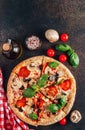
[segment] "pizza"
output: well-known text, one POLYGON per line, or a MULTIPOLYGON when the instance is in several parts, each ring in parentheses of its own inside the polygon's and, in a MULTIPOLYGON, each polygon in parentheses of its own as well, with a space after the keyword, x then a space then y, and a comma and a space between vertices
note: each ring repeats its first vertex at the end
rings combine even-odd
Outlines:
POLYGON ((60 62, 52 58, 45 56, 37 56, 30 58, 23 61, 17 65, 15 67, 12 71, 9 78, 7 86, 7 94, 8 102, 10 106, 13 111, 17 116, 19 118, 23 121, 31 125, 36 126, 40 125, 42 126, 49 125, 55 123, 59 121, 67 115, 70 111, 74 103, 76 92, 76 82, 74 77, 68 68, 60 62))

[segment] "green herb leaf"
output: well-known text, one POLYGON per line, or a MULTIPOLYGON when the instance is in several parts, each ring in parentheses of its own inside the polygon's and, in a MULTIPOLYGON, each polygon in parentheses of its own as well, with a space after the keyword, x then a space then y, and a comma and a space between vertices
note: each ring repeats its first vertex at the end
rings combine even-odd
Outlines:
POLYGON ((71 49, 71 47, 69 45, 65 44, 58 44, 55 46, 56 50, 57 50, 65 52, 71 49))
POLYGON ((61 107, 65 106, 66 102, 66 96, 63 95, 58 101, 59 103, 60 108, 61 107))
POLYGON ((30 86, 32 87, 31 88, 36 92, 38 92, 40 88, 39 87, 38 85, 34 84, 30 86))
POLYGON ((53 113, 56 113, 59 109, 57 105, 56 104, 52 104, 48 106, 49 111, 53 113))
POLYGON ((38 118, 37 114, 33 113, 29 114, 29 117, 34 120, 37 120, 38 118))
POLYGON ((70 56, 75 52, 73 51, 75 50, 71 49, 67 51, 67 55, 70 56))
POLYGON ((71 65, 75 68, 78 67, 79 63, 79 58, 77 54, 77 52, 76 54, 75 52, 71 54, 69 58, 69 61, 71 65))
POLYGON ((46 83, 48 79, 48 74, 43 74, 40 78, 37 83, 40 88, 46 85, 46 83))
POLYGON ((28 88, 24 90, 22 94, 23 94, 23 97, 28 97, 29 98, 34 96, 36 92, 31 88, 28 88))
POLYGON ((50 68, 55 68, 60 64, 57 62, 51 62, 48 64, 50 68))

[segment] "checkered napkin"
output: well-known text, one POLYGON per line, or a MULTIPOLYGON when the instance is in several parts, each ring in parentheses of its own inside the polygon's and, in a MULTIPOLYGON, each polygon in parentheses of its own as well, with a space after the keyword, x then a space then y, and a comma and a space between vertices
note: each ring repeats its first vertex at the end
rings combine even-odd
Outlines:
POLYGON ((3 88, 3 77, 1 67, 0 70, 0 130, 32 130, 34 129, 29 129, 28 125, 23 122, 19 119, 17 117, 10 108, 7 102, 6 95, 3 88))

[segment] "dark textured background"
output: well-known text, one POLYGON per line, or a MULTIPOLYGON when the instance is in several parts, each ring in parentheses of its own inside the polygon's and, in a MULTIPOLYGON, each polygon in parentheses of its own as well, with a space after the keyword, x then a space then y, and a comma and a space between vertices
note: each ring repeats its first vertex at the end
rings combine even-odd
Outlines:
MULTIPOLYGON (((38 127, 34 129, 39 130, 85 130, 85 79, 85 30, 85 0, 0 0, 0 65, 3 69, 4 81, 5 89, 6 87, 7 81, 13 67, 21 61, 32 56, 42 55, 42 54, 46 55, 46 50, 51 47, 53 47, 54 44, 49 43, 45 38, 44 35, 45 30, 51 28, 56 29, 59 33, 60 34, 65 32, 69 34, 69 39, 68 43, 78 54, 80 58, 80 64, 78 68, 76 69, 72 68, 68 63, 68 62, 64 64, 71 70, 71 71, 74 75, 76 79, 77 83, 77 91, 75 103, 72 109, 72 110, 77 109, 81 112, 82 116, 82 120, 77 124, 74 124, 70 122, 69 117, 70 113, 67 117, 67 125, 65 126, 60 126, 57 122, 56 124, 44 127, 38 127), (4 57, 3 56, 1 52, 1 47, 2 43, 7 41, 8 38, 11 38, 16 40, 16 41, 21 43, 23 47, 23 53, 21 57, 19 59, 15 60, 9 60, 4 57), (31 35, 33 34, 39 36, 43 43, 41 48, 37 51, 28 51, 28 50, 25 45, 25 41, 24 43, 26 37, 31 35)), ((56 54, 55 58, 57 59, 58 53, 57 51, 56 54)), ((55 44, 59 43, 63 43, 60 41, 55 43, 55 44)))

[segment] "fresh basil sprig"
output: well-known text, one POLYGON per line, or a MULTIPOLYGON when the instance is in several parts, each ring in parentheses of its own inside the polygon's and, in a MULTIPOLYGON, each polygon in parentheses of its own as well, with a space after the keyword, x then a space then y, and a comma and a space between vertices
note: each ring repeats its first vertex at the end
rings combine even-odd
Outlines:
POLYGON ((70 63, 72 67, 77 68, 79 64, 79 57, 75 51, 68 45, 66 44, 59 44, 55 46, 56 50, 63 51, 61 52, 66 52, 69 58, 69 63, 70 63))

